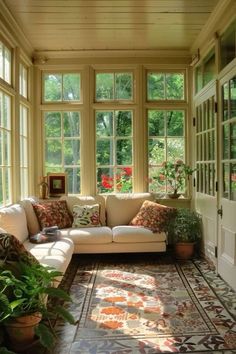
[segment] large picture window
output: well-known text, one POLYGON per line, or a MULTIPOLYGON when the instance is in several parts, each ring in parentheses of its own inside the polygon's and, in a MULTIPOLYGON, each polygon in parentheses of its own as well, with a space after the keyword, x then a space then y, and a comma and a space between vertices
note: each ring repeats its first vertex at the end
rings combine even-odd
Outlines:
POLYGON ((173 162, 180 160, 184 161, 185 157, 185 139, 184 135, 185 119, 185 110, 166 110, 148 109, 148 132, 149 138, 148 142, 149 160, 149 190, 153 192, 162 193, 167 193, 167 185, 165 180, 155 178, 159 175, 159 171, 164 161, 173 162))
POLYGON ((133 141, 132 116, 132 111, 128 110, 115 110, 113 111, 96 111, 96 138, 97 136, 96 147, 97 173, 97 189, 98 193, 102 193, 121 192, 126 193, 132 191, 132 182, 133 152, 132 145, 133 141))
POLYGON ((45 147, 45 165, 46 173, 51 172, 67 172, 68 176, 68 192, 73 194, 80 193, 80 112, 74 111, 65 112, 59 111, 53 111, 49 112, 45 112, 44 117, 45 147))

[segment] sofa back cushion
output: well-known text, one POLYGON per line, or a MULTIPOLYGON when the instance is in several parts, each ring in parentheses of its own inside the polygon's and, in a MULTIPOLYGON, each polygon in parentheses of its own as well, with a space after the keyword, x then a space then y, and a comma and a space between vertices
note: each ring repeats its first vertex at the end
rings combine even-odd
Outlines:
POLYGON ((59 199, 64 200, 66 200, 68 208, 72 216, 73 214, 73 209, 74 205, 90 205, 99 204, 100 208, 100 221, 103 227, 104 226, 106 225, 105 206, 105 200, 103 196, 98 195, 96 196, 63 196, 59 199))
POLYGON ((135 193, 133 194, 126 194, 108 195, 106 199, 107 226, 111 227, 111 228, 116 226, 123 225, 128 225, 133 218, 138 212, 140 208, 145 200, 154 200, 154 196, 150 193, 135 193))
POLYGON ((40 226, 38 220, 38 219, 33 208, 33 204, 37 202, 37 198, 31 197, 21 200, 20 203, 20 205, 24 208, 26 216, 28 229, 29 231, 29 235, 35 235, 39 233, 40 231, 40 226))
POLYGON ((24 208, 18 204, 14 204, 14 205, 0 209, 0 227, 4 229, 8 233, 14 235, 19 241, 23 243, 28 237, 28 232, 26 216, 24 208))

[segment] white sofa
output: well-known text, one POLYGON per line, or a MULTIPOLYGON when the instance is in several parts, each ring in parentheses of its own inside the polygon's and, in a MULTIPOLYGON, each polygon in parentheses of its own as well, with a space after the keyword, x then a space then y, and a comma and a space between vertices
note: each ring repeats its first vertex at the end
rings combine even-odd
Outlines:
POLYGON ((100 203, 100 216, 101 226, 84 228, 69 228, 60 230, 61 235, 61 239, 54 242, 39 244, 34 244, 29 241, 29 235, 35 234, 40 231, 40 226, 32 205, 35 199, 29 198, 24 200, 17 204, 0 209, 0 227, 17 237, 32 254, 43 264, 52 266, 64 273, 71 259, 73 253, 102 253, 147 252, 162 252, 166 251, 166 235, 164 232, 158 233, 154 233, 148 229, 138 226, 130 226, 128 225, 131 220, 138 212, 142 204, 146 200, 153 200, 153 195, 149 193, 144 193, 140 194, 125 194, 109 195, 106 197, 99 195, 94 197, 90 196, 65 196, 60 199, 66 200, 68 208, 71 213, 74 205, 78 204, 82 205, 100 203))

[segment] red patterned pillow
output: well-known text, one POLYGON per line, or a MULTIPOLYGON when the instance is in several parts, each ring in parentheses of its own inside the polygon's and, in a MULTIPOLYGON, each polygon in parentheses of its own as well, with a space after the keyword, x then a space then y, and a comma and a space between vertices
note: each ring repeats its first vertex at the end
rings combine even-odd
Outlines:
POLYGON ((41 203, 37 203, 33 204, 33 207, 39 222, 41 229, 45 227, 58 226, 58 228, 62 229, 63 228, 71 227, 72 223, 72 217, 69 212, 66 201, 62 200, 58 201, 56 201, 41 203))
POLYGON ((137 215, 131 220, 130 225, 137 226, 141 226, 149 229, 153 231, 154 232, 166 232, 168 224, 174 216, 177 209, 163 205, 151 201, 145 200, 147 201, 144 201, 137 215))

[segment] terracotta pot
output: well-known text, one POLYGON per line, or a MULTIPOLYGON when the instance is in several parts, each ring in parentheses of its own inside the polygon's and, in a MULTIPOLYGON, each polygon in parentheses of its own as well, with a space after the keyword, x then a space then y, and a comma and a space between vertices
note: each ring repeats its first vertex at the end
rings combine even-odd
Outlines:
POLYGON ((42 317, 41 313, 32 313, 34 314, 18 317, 13 319, 5 325, 9 338, 12 344, 12 349, 17 350, 19 350, 28 345, 32 343, 35 339, 35 328, 38 324, 41 321, 42 317))
POLYGON ((169 198, 174 199, 178 199, 179 198, 181 194, 177 193, 169 193, 168 196, 169 198))
POLYGON ((184 260, 191 259, 193 257, 194 251, 194 243, 176 243, 175 246, 175 256, 177 259, 184 260))

